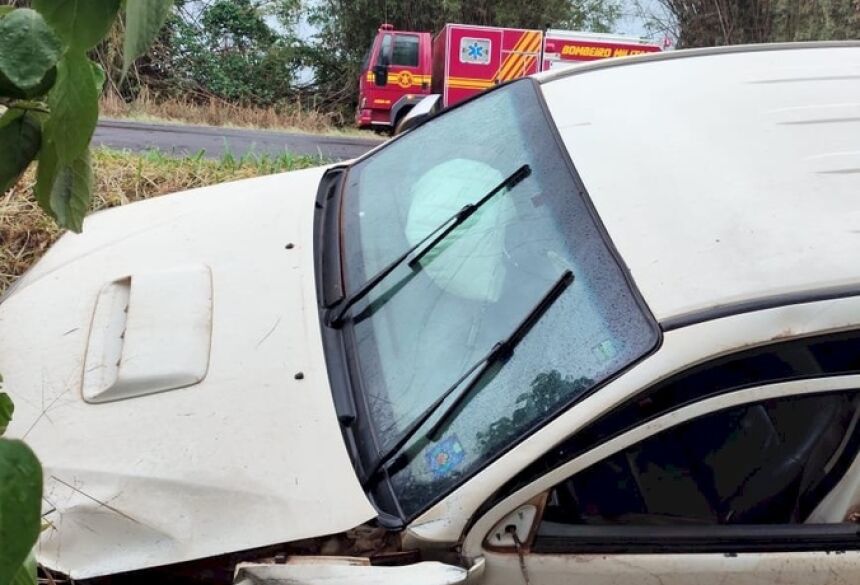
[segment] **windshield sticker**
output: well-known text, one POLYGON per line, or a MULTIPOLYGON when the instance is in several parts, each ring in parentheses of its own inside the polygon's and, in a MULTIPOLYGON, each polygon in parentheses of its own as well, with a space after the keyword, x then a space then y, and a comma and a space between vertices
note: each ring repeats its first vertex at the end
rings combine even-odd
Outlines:
POLYGON ((438 443, 431 449, 425 452, 425 456, 428 467, 436 479, 449 475, 465 458, 465 452, 456 434, 452 434, 438 443))
POLYGON ((597 357, 602 361, 606 361, 615 357, 617 353, 614 343, 611 339, 607 339, 595 346, 592 350, 597 357))

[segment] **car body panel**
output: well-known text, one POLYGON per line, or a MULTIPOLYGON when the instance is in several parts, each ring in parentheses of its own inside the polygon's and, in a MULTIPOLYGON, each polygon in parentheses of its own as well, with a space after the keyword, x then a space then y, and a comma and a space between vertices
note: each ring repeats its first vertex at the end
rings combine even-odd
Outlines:
MULTIPOLYGON (((41 536, 37 560, 77 579, 167 564, 347 530, 376 515, 358 483, 337 422, 322 351, 312 267, 312 221, 316 186, 325 169, 315 169, 210 187, 103 212, 87 218, 82 235, 65 235, 0 305, 0 368, 16 408, 9 435, 26 439, 43 462, 46 477, 45 502, 49 527, 41 536), (82 370, 88 345, 96 342, 89 333, 96 300, 106 284, 131 276, 130 325, 140 310, 151 311, 154 297, 168 303, 171 294, 187 295, 176 302, 186 307, 189 288, 171 288, 170 270, 203 265, 211 272, 211 300, 201 293, 198 305, 212 304, 210 360, 202 382, 182 388, 97 404, 86 403, 81 396, 82 370), (135 287, 136 277, 151 282, 155 274, 164 291, 135 287), (150 297, 135 300, 135 289, 150 297)), ((185 353, 187 339, 161 323, 161 335, 138 336, 137 351, 121 360, 143 360, 137 371, 160 371, 160 356, 185 353)))
MULTIPOLYGON (((525 561, 531 585, 566 585, 570 583, 581 583, 589 585, 707 585, 760 585, 764 583, 777 583, 791 585, 820 585, 842 583, 856 583, 860 578, 860 551, 846 551, 841 553, 823 552, 748 554, 635 554, 613 555, 527 555, 525 561)), ((523 576, 517 553, 490 552, 485 556, 486 570, 484 583, 495 585, 523 585, 523 576)))
POLYGON ((463 568, 434 561, 428 561, 402 566, 371 566, 364 558, 340 558, 311 557, 284 564, 243 564, 237 567, 236 583, 248 585, 440 585, 455 585, 467 582, 470 572, 463 568))
POLYGON ((857 195, 860 184, 860 145, 857 140, 860 117, 860 46, 813 48, 796 45, 789 50, 713 51, 682 59, 683 53, 628 58, 610 66, 582 66, 563 75, 545 77, 542 86, 551 114, 600 217, 650 308, 660 322, 695 312, 764 297, 860 283, 860 267, 856 262, 860 216, 857 195))

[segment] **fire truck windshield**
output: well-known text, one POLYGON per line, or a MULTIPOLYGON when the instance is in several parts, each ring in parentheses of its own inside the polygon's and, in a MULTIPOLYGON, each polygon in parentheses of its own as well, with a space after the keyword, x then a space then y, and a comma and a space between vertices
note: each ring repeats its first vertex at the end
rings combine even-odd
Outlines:
POLYGON ((341 211, 342 241, 346 293, 352 293, 463 208, 505 181, 513 170, 528 165, 530 179, 516 183, 505 195, 490 198, 437 242, 416 262, 401 262, 350 309, 342 324, 348 353, 361 391, 359 410, 370 422, 371 433, 361 443, 375 445, 365 467, 394 446, 406 455, 385 463, 385 471, 404 515, 413 517, 569 404, 646 353, 656 344, 657 332, 637 300, 592 215, 568 165, 541 102, 540 87, 529 78, 499 88, 438 116, 352 166, 347 176, 341 211), (452 411, 446 398, 439 405, 446 418, 431 439, 427 435, 438 417, 432 416, 416 430, 414 422, 499 341, 507 336, 566 271, 576 275, 576 281, 550 307, 498 370, 481 378, 452 411), (399 449, 405 434, 413 434, 399 449))

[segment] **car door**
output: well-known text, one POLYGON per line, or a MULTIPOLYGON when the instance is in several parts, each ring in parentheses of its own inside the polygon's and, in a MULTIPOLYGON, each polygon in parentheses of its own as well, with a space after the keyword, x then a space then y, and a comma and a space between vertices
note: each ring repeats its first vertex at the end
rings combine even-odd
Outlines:
POLYGON ((695 583, 701 585, 724 583, 855 583, 860 581, 860 525, 852 521, 851 511, 816 511, 826 496, 834 490, 834 475, 852 481, 857 478, 843 476, 856 457, 856 426, 860 392, 855 389, 786 395, 781 385, 738 393, 737 400, 759 399, 722 408, 727 400, 691 406, 678 419, 700 408, 706 412, 630 444, 567 477, 498 524, 485 539, 486 582, 496 585, 514 584, 553 585, 574 582, 585 584, 695 583))
POLYGON ((697 583, 860 583, 860 526, 857 521, 860 498, 860 465, 857 461, 860 409, 857 339, 826 337, 794 341, 721 359, 693 369, 642 393, 586 427, 535 463, 485 506, 486 516, 474 524, 463 545, 466 556, 485 558, 485 583, 546 585, 574 582, 584 584, 697 583))
POLYGON ((391 107, 402 97, 408 93, 421 93, 430 81, 422 73, 420 58, 420 36, 416 33, 408 33, 392 32, 384 35, 381 42, 375 65, 383 65, 387 67, 386 85, 378 87, 380 99, 385 100, 384 105, 391 107))

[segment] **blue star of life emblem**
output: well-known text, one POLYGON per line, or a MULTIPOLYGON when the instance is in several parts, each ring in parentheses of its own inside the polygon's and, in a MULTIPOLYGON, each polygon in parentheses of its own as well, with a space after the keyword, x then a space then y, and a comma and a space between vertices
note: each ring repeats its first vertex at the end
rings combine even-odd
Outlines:
POLYGON ((464 63, 479 64, 486 64, 490 62, 491 58, 491 40, 484 38, 478 38, 465 36, 460 38, 459 54, 460 52, 460 61, 464 63))

